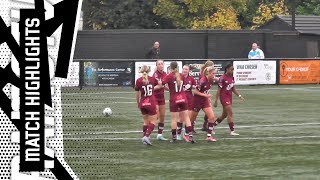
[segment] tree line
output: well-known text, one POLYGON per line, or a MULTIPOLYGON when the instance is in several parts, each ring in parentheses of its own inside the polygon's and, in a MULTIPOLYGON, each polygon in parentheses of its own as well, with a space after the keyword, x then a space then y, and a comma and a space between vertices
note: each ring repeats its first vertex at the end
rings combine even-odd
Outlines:
POLYGON ((289 15, 292 7, 295 6, 297 15, 320 15, 320 5, 319 0, 83 0, 84 28, 86 30, 121 29, 211 29, 228 30, 251 29, 256 29, 276 15, 289 15))

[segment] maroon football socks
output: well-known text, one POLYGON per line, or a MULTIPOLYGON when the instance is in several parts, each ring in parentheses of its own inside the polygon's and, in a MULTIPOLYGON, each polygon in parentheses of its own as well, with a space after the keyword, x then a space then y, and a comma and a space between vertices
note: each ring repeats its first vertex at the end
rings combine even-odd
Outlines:
POLYGON ((148 125, 144 125, 143 128, 143 135, 144 137, 148 128, 148 125))
POLYGON ((175 140, 176 140, 176 129, 172 129, 172 139, 175 140))
POLYGON ((181 135, 182 127, 183 123, 177 122, 177 134, 180 135, 181 135))
POLYGON ((162 134, 163 132, 164 127, 164 123, 158 123, 158 134, 162 134))
POLYGON ((155 125, 150 123, 145 134, 146 137, 149 137, 154 129, 155 127, 155 125))
POLYGON ((230 122, 229 125, 229 127, 231 131, 234 131, 234 122, 230 122))
POLYGON ((214 123, 214 127, 218 125, 222 122, 222 119, 217 118, 215 122, 214 123))

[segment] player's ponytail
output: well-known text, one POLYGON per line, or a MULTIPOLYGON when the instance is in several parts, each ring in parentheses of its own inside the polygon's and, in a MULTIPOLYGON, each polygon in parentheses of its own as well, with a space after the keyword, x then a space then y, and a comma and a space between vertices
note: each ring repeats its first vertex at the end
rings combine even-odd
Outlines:
POLYGON ((175 75, 175 79, 179 88, 181 81, 181 79, 180 74, 178 70, 178 66, 177 62, 173 61, 172 63, 171 61, 170 67, 173 73, 174 71, 175 75))
POLYGON ((229 68, 233 66, 233 64, 232 63, 228 63, 225 68, 225 74, 229 68))
POLYGON ((204 70, 202 72, 204 76, 207 76, 208 72, 207 73, 207 68, 204 68, 204 70))
POLYGON ((203 66, 202 64, 200 71, 201 69, 201 73, 203 73, 203 75, 206 68, 214 65, 213 61, 209 60, 207 60, 203 66))
POLYGON ((174 70, 175 74, 175 78, 178 85, 180 85, 181 81, 180 73, 179 73, 178 69, 176 69, 174 70))
POLYGON ((148 76, 149 71, 150 73, 150 68, 149 70, 148 66, 144 65, 141 67, 140 73, 142 73, 143 81, 142 79, 143 83, 148 84, 149 83, 148 76))

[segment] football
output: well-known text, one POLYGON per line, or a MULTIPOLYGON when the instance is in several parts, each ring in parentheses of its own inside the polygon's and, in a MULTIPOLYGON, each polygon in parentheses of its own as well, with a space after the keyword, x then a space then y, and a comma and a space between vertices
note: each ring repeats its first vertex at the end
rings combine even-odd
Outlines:
POLYGON ((107 117, 112 115, 112 111, 111 108, 108 107, 103 110, 103 114, 107 117))

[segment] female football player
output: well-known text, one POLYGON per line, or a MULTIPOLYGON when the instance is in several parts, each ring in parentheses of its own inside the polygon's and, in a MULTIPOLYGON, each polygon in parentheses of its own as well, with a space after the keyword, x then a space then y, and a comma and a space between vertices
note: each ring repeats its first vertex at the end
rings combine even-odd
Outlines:
POLYGON ((183 90, 183 86, 184 76, 178 72, 178 66, 177 62, 173 61, 175 62, 171 62, 170 67, 171 69, 171 73, 166 76, 163 80, 162 83, 164 84, 168 84, 170 95, 170 104, 169 104, 171 115, 172 140, 173 143, 176 139, 176 134, 177 124, 179 117, 179 116, 183 118, 187 127, 186 128, 186 132, 188 135, 184 137, 186 142, 189 142, 194 143, 193 137, 192 134, 192 128, 188 112, 188 105, 186 96, 184 91, 183 90))
MULTIPOLYGON (((203 77, 204 71, 207 67, 209 67, 214 66, 214 62, 210 60, 208 60, 201 66, 200 71, 199 80, 203 77)), ((204 117, 204 121, 203 126, 201 130, 203 131, 207 131, 208 129, 208 118, 206 114, 204 117)), ((211 105, 211 102, 210 103, 211 105)))
POLYGON ((238 136, 239 134, 235 132, 234 125, 232 110, 232 92, 237 96, 243 101, 245 100, 244 97, 239 94, 234 85, 235 81, 234 80, 233 74, 234 68, 232 64, 228 64, 225 69, 225 74, 220 77, 218 85, 219 87, 216 96, 214 104, 214 107, 217 107, 217 102, 219 98, 221 103, 223 107, 223 111, 222 115, 218 117, 216 121, 214 123, 214 127, 218 125, 220 123, 227 117, 229 126, 231 133, 229 133, 233 136, 238 136))
POLYGON ((142 114, 144 122, 143 126, 143 130, 144 136, 142 140, 144 144, 151 145, 152 145, 150 141, 149 137, 153 130, 155 126, 156 120, 157 118, 156 103, 153 91, 154 91, 154 87, 155 83, 154 79, 147 74, 150 72, 150 69, 145 65, 141 67, 140 73, 144 74, 138 79, 137 79, 135 87, 136 93, 136 100, 138 107, 140 110, 142 114))
POLYGON ((210 103, 210 99, 212 96, 209 92, 210 89, 214 82, 215 75, 216 71, 214 67, 212 66, 211 66, 204 69, 203 77, 199 80, 196 88, 194 91, 194 102, 193 111, 190 118, 192 123, 196 120, 198 113, 201 109, 203 110, 208 118, 208 120, 207 141, 212 142, 216 141, 212 136, 213 125, 214 121, 214 114, 210 103))
MULTIPOLYGON (((155 90, 154 93, 156 101, 158 116, 159 121, 158 124, 158 132, 157 139, 160 140, 167 140, 163 135, 164 126, 165 114, 166 109, 165 106, 165 98, 164 94, 165 86, 156 86, 154 90, 155 90)), ((157 70, 154 72, 153 76, 155 80, 156 85, 157 84, 163 80, 167 74, 166 73, 164 70, 164 61, 162 60, 157 60, 156 62, 156 66, 157 70)))
MULTIPOLYGON (((193 94, 192 90, 196 87, 196 83, 195 79, 191 76, 189 74, 190 70, 190 66, 188 65, 184 65, 183 68, 183 91, 185 92, 187 100, 188 112, 190 118, 193 106, 193 94)), ((177 123, 177 140, 182 140, 181 132, 184 119, 182 118, 184 117, 179 117, 179 121, 177 123)), ((194 125, 193 123, 192 126, 194 125)))

